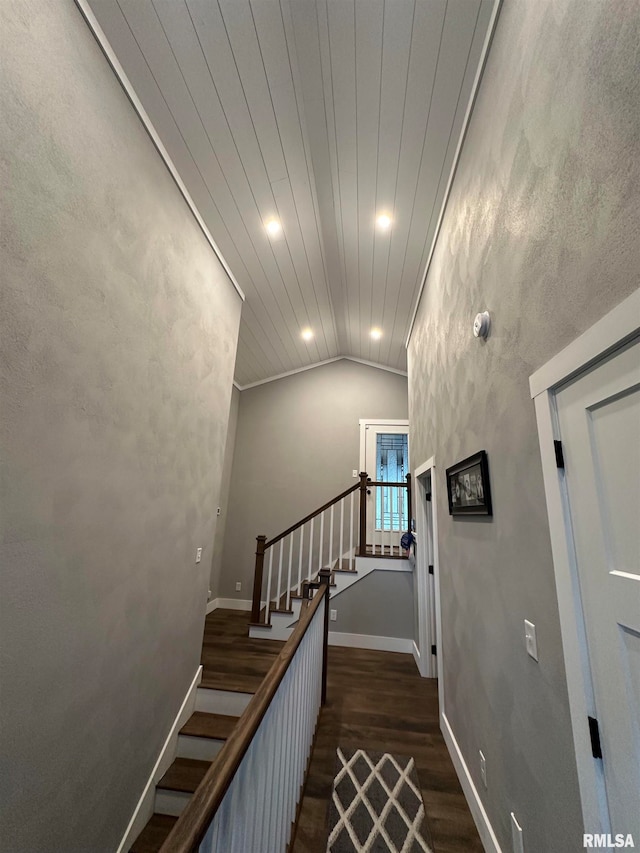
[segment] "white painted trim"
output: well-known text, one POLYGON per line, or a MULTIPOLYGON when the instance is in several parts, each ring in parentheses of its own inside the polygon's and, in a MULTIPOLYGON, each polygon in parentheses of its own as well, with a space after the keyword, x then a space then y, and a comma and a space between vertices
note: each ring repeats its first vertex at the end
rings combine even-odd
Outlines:
MULTIPOLYGON (((371 557, 360 557, 356 555, 355 560, 357 575, 351 585, 370 575, 373 571, 400 572, 412 572, 413 570, 409 560, 400 560, 383 556, 371 557)), ((346 577, 350 577, 347 573, 346 577)))
POLYGON ((134 811, 120 844, 117 849, 117 853, 127 853, 138 836, 154 812, 156 785, 165 773, 176 756, 179 731, 195 710, 197 690, 202 678, 203 668, 201 664, 197 670, 169 732, 155 764, 134 811))
POLYGON ((408 375, 406 371, 402 371, 385 365, 361 359, 346 355, 340 355, 334 357, 307 365, 251 383, 242 386, 234 380, 234 385, 238 390, 243 391, 285 378, 303 372, 330 364, 342 360, 347 360, 385 371, 404 376, 408 375))
POLYGON ((626 339, 633 337, 640 331, 640 287, 586 331, 535 372, 530 378, 530 392, 532 398, 568 380, 602 358, 610 351, 622 345, 626 339))
POLYGON ((466 111, 463 121, 446 188, 444 193, 439 215, 430 248, 428 257, 413 311, 405 346, 408 347, 432 259, 449 199, 453 182, 475 102, 501 6, 503 0, 494 0, 494 3, 488 28, 466 111))
POLYGON ((638 289, 530 376, 530 389, 535 407, 561 631, 572 731, 584 825, 596 832, 608 833, 610 828, 603 769, 592 757, 587 715, 595 716, 595 702, 589 665, 585 626, 564 473, 557 467, 553 441, 559 437, 556 407, 556 388, 590 367, 640 333, 640 289, 638 289))
POLYGON ((359 458, 359 471, 365 471, 366 448, 366 431, 368 426, 395 426, 406 427, 407 435, 409 432, 409 419, 391 419, 369 418, 361 418, 359 421, 360 443, 359 458))
POLYGON ((361 364, 383 370, 392 373, 406 377, 408 377, 408 372, 400 369, 395 368, 375 362, 369 360, 363 359, 348 355, 343 355, 342 358, 361 364))
POLYGON ((407 653, 412 654, 413 641, 409 638, 397 638, 371 635, 347 633, 329 631, 328 638, 328 645, 335 646, 407 653))
POLYGON ((217 609, 227 609, 239 611, 251 611, 253 601, 233 598, 217 598, 210 601, 207 606, 207 615, 217 609))
POLYGON ((245 302, 245 296, 204 221, 180 176, 178 171, 152 123, 99 23, 90 6, 89 0, 75 0, 76 4, 132 105, 160 156, 164 162, 175 183, 208 242, 218 259, 241 300, 245 302))
POLYGON ((415 662, 419 672, 423 675, 421 664, 421 657, 420 652, 414 640, 412 645, 413 645, 412 651, 415 662))
POLYGON ((442 733, 457 774, 486 853, 502 853, 499 843, 465 761, 450 724, 445 714, 441 712, 440 723, 442 733))
POLYGON ((243 390, 242 389, 242 388, 236 380, 234 378, 233 383, 233 387, 234 387, 239 391, 243 390))
POLYGON ((435 643, 438 652, 434 669, 432 655, 426 656, 420 671, 423 677, 437 677, 439 685, 438 689, 440 712, 444 712, 444 697, 445 689, 444 680, 440 601, 438 533, 437 508, 437 497, 438 489, 436 475, 435 457, 433 456, 413 470, 414 507, 416 522, 416 535, 418 548, 416 550, 416 573, 418 592, 419 624, 425 626, 423 638, 426 649, 435 643), (429 623, 428 614, 423 611, 428 599, 425 586, 428 582, 425 554, 428 538, 426 534, 426 511, 419 480, 425 473, 430 473, 432 521, 432 534, 436 631, 437 636, 433 637, 427 627, 429 623))

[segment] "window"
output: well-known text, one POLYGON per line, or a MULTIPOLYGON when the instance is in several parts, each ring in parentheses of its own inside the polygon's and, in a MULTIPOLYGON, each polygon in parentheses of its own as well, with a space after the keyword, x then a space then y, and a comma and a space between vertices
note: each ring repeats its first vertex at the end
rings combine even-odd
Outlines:
MULTIPOLYGON (((408 460, 408 435, 395 433, 378 433, 376 437, 376 472, 375 477, 377 482, 404 483, 409 469, 408 460)), ((376 487, 376 529, 388 531, 399 531, 408 529, 408 523, 406 493, 406 489, 376 487)))

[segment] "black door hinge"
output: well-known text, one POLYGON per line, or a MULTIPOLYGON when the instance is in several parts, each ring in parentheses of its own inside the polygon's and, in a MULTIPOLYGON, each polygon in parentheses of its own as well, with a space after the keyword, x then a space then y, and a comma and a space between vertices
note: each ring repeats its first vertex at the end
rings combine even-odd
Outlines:
POLYGON ((592 749, 592 754, 594 758, 602 759, 602 753, 598 721, 595 717, 588 716, 589 729, 592 749))
POLYGON ((433 565, 429 565, 428 568, 428 572, 430 575, 434 575, 434 567, 433 565))
POLYGON ((436 655, 437 653, 437 648, 435 644, 431 645, 431 653, 432 655, 436 655))
POLYGON ((564 470, 565 466, 562 443, 560 440, 554 440, 554 445, 556 461, 557 467, 564 470))

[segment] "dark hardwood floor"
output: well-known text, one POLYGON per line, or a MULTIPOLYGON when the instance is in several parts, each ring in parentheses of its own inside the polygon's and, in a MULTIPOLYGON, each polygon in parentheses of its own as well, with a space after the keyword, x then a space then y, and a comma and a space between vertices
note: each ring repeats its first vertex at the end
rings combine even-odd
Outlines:
POLYGON ((434 680, 421 678, 411 655, 335 647, 329 647, 327 704, 322 711, 292 853, 325 853, 328 833, 327 814, 335 768, 335 755, 338 744, 414 757, 426 810, 431 845, 435 853, 482 853, 483 849, 439 728, 437 687, 434 680))
POLYGON ((248 636, 249 616, 247 612, 219 609, 214 611, 206 617, 201 660, 203 671, 202 687, 214 688, 252 693, 256 691, 283 645, 283 641, 276 641, 265 639, 253 639, 248 636))
MULTIPOLYGON (((411 655, 330 646, 329 650, 327 703, 322 711, 296 835, 291 853, 325 853, 327 837, 327 814, 335 766, 335 754, 338 744, 414 756, 427 814, 430 842, 435 853, 482 853, 483 849, 439 728, 437 687, 434 680, 421 678, 411 655)), ((249 613, 217 609, 206 618, 202 653, 203 685, 254 692, 284 643, 248 637, 249 613)))

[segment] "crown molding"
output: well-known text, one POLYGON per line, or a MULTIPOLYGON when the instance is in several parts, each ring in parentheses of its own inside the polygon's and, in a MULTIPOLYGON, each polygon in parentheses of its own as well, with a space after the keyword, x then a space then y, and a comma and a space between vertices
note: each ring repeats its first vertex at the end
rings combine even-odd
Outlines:
POLYGON ((350 356, 344 356, 342 355, 321 361, 279 374, 242 386, 235 379, 233 384, 240 392, 291 376, 303 372, 343 360, 347 360, 370 367, 407 377, 407 372, 384 365, 350 356))

